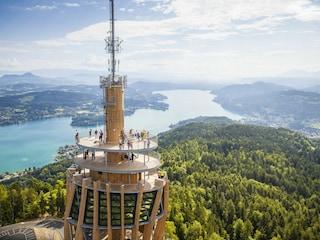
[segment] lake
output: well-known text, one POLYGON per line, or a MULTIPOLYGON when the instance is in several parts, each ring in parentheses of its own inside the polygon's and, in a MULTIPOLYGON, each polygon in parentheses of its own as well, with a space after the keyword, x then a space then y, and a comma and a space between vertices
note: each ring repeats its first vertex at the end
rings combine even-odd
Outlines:
MULTIPOLYGON (((70 126, 71 122, 71 118, 53 118, 55 119, 40 120, 17 125, 13 125, 0 127, 0 173, 20 171, 26 169, 36 167, 41 167, 54 161, 57 149, 61 146, 74 143, 74 136, 76 129, 80 133, 80 137, 88 134, 89 127, 82 128, 70 126)), ((218 104, 212 101, 214 97, 209 91, 193 90, 171 90, 157 92, 167 96, 166 103, 170 104, 167 111, 144 109, 137 110, 132 116, 125 117, 125 126, 126 130, 130 129, 141 130, 147 130, 153 135, 169 130, 169 125, 184 120, 201 116, 225 116, 231 119, 241 119, 239 115, 233 114, 225 110, 218 104)))

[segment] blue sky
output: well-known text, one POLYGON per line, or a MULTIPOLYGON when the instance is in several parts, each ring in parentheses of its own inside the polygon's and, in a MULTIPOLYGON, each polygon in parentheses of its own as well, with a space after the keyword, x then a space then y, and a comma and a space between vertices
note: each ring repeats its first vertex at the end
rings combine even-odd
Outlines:
MULTIPOLYGON (((320 0, 146 0, 115 0, 116 34, 123 40, 121 53, 117 57, 120 61, 120 74, 126 74, 130 77, 147 79, 151 81, 221 81, 252 77, 265 77, 276 76, 291 70, 320 71, 320 0)), ((105 38, 108 34, 109 26, 109 0, 96 1, 76 0, 72 1, 30 0, 0 0, 0 73, 20 73, 28 71, 35 72, 41 70, 42 75, 61 76, 68 70, 80 73, 88 71, 108 74, 108 56, 105 51, 105 38)))

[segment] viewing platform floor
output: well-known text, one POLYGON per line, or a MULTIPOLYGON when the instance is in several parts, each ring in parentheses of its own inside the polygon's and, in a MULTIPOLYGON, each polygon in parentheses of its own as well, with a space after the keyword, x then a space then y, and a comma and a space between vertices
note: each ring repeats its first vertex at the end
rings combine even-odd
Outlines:
POLYGON ((142 152, 151 151, 155 150, 158 146, 158 141, 157 137, 150 137, 148 141, 148 139, 143 139, 129 138, 129 143, 131 144, 125 143, 120 146, 120 144, 118 143, 106 143, 102 141, 100 141, 97 137, 93 136, 89 137, 86 137, 80 138, 78 142, 77 143, 78 146, 84 148, 89 148, 92 150, 100 151, 113 152, 142 152))
MULTIPOLYGON (((125 173, 129 174, 132 173, 147 172, 158 169, 160 166, 160 155, 156 156, 150 156, 146 154, 136 153, 133 161, 126 158, 116 163, 110 162, 107 161, 104 152, 96 152, 94 160, 90 154, 86 158, 88 159, 84 159, 82 154, 77 155, 74 159, 74 162, 82 168, 90 169, 96 171, 104 172, 121 173, 125 173)), ((129 157, 131 154, 129 152, 129 157)))

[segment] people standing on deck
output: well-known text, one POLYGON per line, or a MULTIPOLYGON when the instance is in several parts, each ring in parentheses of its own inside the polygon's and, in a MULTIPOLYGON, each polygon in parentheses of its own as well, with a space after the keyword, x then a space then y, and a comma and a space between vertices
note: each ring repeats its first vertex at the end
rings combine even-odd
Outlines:
POLYGON ((91 150, 88 149, 86 150, 85 150, 83 154, 83 157, 86 161, 87 157, 89 157, 89 151, 91 150))
POLYGON ((119 138, 119 149, 122 149, 122 144, 123 146, 122 140, 123 139, 119 138))
POLYGON ((103 134, 102 130, 100 130, 99 139, 99 140, 101 143, 103 138, 103 134))
POLYGON ((129 161, 130 159, 133 163, 133 161, 136 156, 132 151, 130 154, 129 152, 129 161))
POLYGON ((126 135, 125 137, 124 131, 121 131, 119 138, 119 149, 124 149, 125 139, 126 135))
POLYGON ((124 155, 124 158, 129 160, 130 162, 130 159, 133 163, 133 161, 136 156, 133 152, 129 152, 129 153, 124 155))
POLYGON ((140 142, 140 134, 141 133, 137 132, 137 138, 140 142))
POLYGON ((79 133, 76 129, 75 139, 78 144, 79 141, 79 133))
POLYGON ((97 137, 98 131, 96 128, 95 133, 95 137, 97 137))
POLYGON ((133 144, 129 138, 127 141, 127 142, 128 149, 132 148, 131 149, 133 148, 133 144))
POLYGON ((92 129, 90 127, 89 133, 89 137, 91 137, 92 129))

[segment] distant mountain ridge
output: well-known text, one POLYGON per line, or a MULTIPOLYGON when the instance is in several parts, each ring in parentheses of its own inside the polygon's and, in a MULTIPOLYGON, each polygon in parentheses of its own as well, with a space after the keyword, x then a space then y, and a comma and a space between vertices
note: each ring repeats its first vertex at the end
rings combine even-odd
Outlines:
MULTIPOLYGON (((222 87, 215 83, 187 82, 180 83, 166 82, 160 82, 138 81, 128 84, 125 95, 125 110, 127 115, 131 115, 138 109, 144 109, 148 108, 166 111, 168 107, 164 101, 165 97, 159 93, 155 94, 156 91, 161 91, 183 89, 208 90, 212 92, 217 97, 213 100, 229 111, 244 116, 247 123, 288 128, 299 131, 311 136, 320 136, 320 113, 317 112, 320 107, 320 84, 313 85, 313 87, 305 88, 296 88, 292 86, 285 85, 281 85, 271 82, 269 77, 265 79, 268 81, 259 81, 249 84, 235 84, 222 87)), ((90 85, 79 85, 79 83, 71 81, 65 78, 51 78, 41 77, 28 72, 21 75, 3 75, 0 79, 0 97, 2 102, 7 103, 11 101, 4 97, 15 96, 23 100, 23 95, 32 92, 38 92, 51 90, 88 93, 90 88, 95 90, 90 91, 95 102, 101 97, 98 83, 90 85)), ((9 109, 3 106, 2 113, 0 120, 9 124, 16 121, 11 116, 10 112, 14 112, 21 113, 20 108, 23 109, 26 103, 22 101, 19 107, 14 105, 9 109)), ((101 102, 96 106, 96 110, 101 108, 101 102)), ((311 78, 311 83, 318 80, 315 78, 311 78)), ((288 80, 296 81, 298 79, 288 78, 288 80)), ((31 119, 25 119, 26 122, 31 119)))
POLYGON ((48 78, 35 75, 30 72, 27 72, 21 75, 14 74, 10 75, 11 74, 6 74, 1 77, 0 78, 0 87, 11 85, 24 83, 33 84, 42 84, 53 86, 61 85, 65 85, 67 84, 71 85, 75 84, 74 82, 69 80, 65 78, 48 78))
POLYGON ((320 93, 320 84, 316 85, 315 85, 311 87, 304 89, 305 91, 314 92, 320 93))
POLYGON ((243 98, 248 97, 252 97, 270 93, 273 92, 283 91, 291 89, 290 87, 279 85, 272 83, 268 83, 260 81, 250 84, 236 84, 227 86, 220 89, 216 91, 214 91, 214 93, 221 97, 222 96, 228 96, 228 98, 233 99, 243 98))
POLYGON ((217 94, 215 101, 221 104, 223 108, 246 117, 245 120, 248 123, 278 127, 283 127, 299 131, 310 136, 320 136, 320 131, 319 127, 320 121, 320 114, 319 110, 320 106, 320 92, 299 90, 292 88, 270 83, 258 82, 253 84, 233 85, 225 87, 214 93, 217 94))
MULTIPOLYGON (((73 74, 64 72, 60 77, 44 77, 30 72, 26 72, 22 74, 5 74, 0 77, 0 87, 20 83, 39 84, 62 85, 76 85, 80 84, 89 85, 99 85, 99 72, 81 73, 81 69, 77 74, 74 69, 73 74)), ((157 90, 157 91, 173 89, 194 89, 209 90, 218 89, 222 87, 229 86, 238 85, 234 79, 234 83, 230 82, 227 83, 220 80, 220 81, 203 82, 198 80, 182 82, 171 81, 170 79, 163 82, 134 78, 130 78, 127 84, 140 88, 145 88, 157 90)), ((312 87, 320 84, 320 72, 309 72, 299 71, 300 75, 298 77, 294 74, 286 73, 280 76, 271 77, 249 78, 239 79, 239 81, 251 84, 260 82, 273 84, 301 90, 306 89, 312 89, 312 87)), ((55 76, 58 74, 54 74, 51 76, 55 76)))

